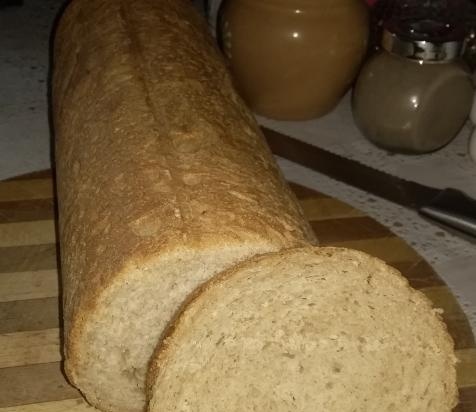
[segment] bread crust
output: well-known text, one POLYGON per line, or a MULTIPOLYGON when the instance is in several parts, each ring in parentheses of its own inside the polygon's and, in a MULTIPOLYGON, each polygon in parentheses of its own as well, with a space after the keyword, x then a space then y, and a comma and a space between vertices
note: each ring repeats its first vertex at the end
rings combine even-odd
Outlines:
POLYGON ((253 117, 233 89, 229 75, 204 23, 187 0, 74 0, 68 7, 57 29, 54 48, 53 111, 56 140, 56 165, 65 337, 66 372, 73 383, 77 372, 79 337, 90 314, 95 311, 102 293, 132 267, 140 267, 152 259, 184 245, 193 248, 204 249, 222 244, 264 241, 277 249, 317 242, 294 196, 285 182, 253 117))

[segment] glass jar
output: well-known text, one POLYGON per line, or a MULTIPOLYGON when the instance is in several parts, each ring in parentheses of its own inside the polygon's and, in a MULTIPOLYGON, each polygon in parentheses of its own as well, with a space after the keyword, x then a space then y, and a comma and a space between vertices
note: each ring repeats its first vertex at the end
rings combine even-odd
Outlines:
POLYGON ((440 22, 420 18, 412 22, 404 18, 389 23, 383 33, 381 51, 368 60, 362 69, 355 86, 353 98, 353 112, 356 123, 364 135, 377 145, 389 150, 408 153, 424 153, 436 150, 450 142, 462 127, 470 111, 473 94, 473 85, 470 71, 460 57, 463 49, 464 34, 457 30, 450 29, 450 24, 444 21, 440 22))
POLYGON ((437 150, 453 139, 463 125, 470 111, 473 93, 473 87, 470 71, 460 59, 455 58, 447 59, 443 57, 429 60, 422 54, 419 59, 413 59, 401 54, 393 36, 386 31, 387 37, 391 35, 391 41, 383 44, 383 50, 375 55, 363 68, 355 86, 353 100, 353 112, 356 123, 364 135, 377 145, 393 151, 413 153, 423 153, 437 150))
POLYGON ((322 116, 333 109, 354 80, 366 51, 368 32, 368 12, 365 0, 225 0, 220 15, 221 45, 228 60, 238 91, 255 112, 271 118, 285 120, 302 120, 322 116))

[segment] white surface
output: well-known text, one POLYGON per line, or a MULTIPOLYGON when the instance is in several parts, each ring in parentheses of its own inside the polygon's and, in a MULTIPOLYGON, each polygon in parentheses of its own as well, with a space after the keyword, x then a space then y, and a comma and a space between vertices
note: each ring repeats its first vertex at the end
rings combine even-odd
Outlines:
POLYGON ((25 7, 0 9, 0 170, 0 179, 29 171, 48 168, 50 163, 50 135, 48 126, 47 103, 48 43, 53 19, 62 2, 55 0, 25 0, 25 7))
MULTIPOLYGON (((0 136, 0 179, 50 167, 50 133, 48 124, 47 105, 48 40, 52 21, 63 1, 57 0, 26 0, 23 8, 0 10, 0 136)), ((353 124, 348 95, 334 112, 322 119, 308 122, 276 122, 260 118, 262 123, 280 130, 303 140, 402 177, 440 188, 450 186, 462 189, 476 198, 476 164, 472 162, 467 154, 470 125, 466 126, 458 138, 442 150, 431 155, 419 156, 391 155, 373 146, 362 137, 353 124)), ((476 246, 466 240, 451 235, 420 218, 417 214, 284 160, 278 160, 287 178, 338 198, 364 211, 377 220, 389 227, 408 242, 431 263, 458 297, 476 331, 476 246)))

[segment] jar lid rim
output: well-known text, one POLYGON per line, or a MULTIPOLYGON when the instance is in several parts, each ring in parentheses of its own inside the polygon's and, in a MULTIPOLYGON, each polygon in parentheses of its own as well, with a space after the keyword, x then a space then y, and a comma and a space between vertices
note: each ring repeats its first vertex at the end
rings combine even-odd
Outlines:
POLYGON ((461 56, 464 48, 464 41, 460 41, 456 40, 440 42, 434 42, 426 40, 416 40, 402 37, 384 28, 381 45, 388 52, 407 58, 416 60, 434 62, 441 62, 454 60, 461 56))

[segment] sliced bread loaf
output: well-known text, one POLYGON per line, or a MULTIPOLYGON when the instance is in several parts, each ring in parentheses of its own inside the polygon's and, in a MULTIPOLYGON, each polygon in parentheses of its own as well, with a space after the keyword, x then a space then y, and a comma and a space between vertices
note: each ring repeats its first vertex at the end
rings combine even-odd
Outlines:
POLYGON ((149 377, 149 412, 243 412, 247 411, 274 412, 298 411, 303 412, 450 412, 457 402, 455 359, 452 341, 437 312, 423 294, 412 289, 399 273, 379 260, 357 251, 331 248, 304 248, 269 254, 252 259, 223 274, 203 287, 183 310, 153 359, 149 377))
POLYGON ((61 20, 56 34, 53 90, 56 160, 65 338, 65 367, 68 377, 95 406, 111 412, 142 411, 145 405, 144 387, 147 364, 164 328, 185 297, 199 285, 220 271, 252 255, 314 242, 314 237, 295 198, 281 175, 253 117, 232 88, 230 78, 204 22, 194 9, 190 0, 73 0, 61 20))

